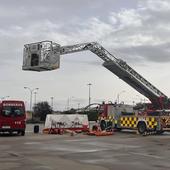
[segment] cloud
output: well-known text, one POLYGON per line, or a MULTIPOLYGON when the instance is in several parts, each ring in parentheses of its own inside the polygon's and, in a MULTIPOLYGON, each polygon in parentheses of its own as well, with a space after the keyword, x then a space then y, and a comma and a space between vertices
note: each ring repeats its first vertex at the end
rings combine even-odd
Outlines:
MULTIPOLYGON (((107 49, 111 51, 117 50, 127 56, 126 60, 136 62, 136 57, 143 61, 162 62, 170 62, 169 52, 170 20, 169 22, 170 11, 170 1, 166 0, 150 0, 146 1, 138 1, 138 5, 137 8, 120 8, 117 12, 113 11, 109 11, 107 16, 105 13, 105 19, 99 15, 87 15, 86 17, 73 15, 71 16, 67 15, 67 17, 62 13, 63 21, 57 14, 62 11, 57 6, 58 12, 54 16, 54 7, 44 1, 40 5, 36 3, 32 10, 39 16, 35 16, 28 7, 31 6, 31 2, 24 6, 19 5, 18 10, 14 9, 11 4, 5 14, 4 9, 0 12, 9 20, 13 18, 18 18, 15 23, 8 26, 9 27, 3 26, 0 29, 0 37, 2 41, 0 43, 0 56, 1 60, 0 63, 4 63, 9 62, 9 58, 14 61, 18 56, 16 55, 22 55, 23 44, 47 39, 52 40, 62 45, 96 41, 103 45, 107 49), (14 55, 11 57, 11 52, 14 55), (25 21, 22 19, 26 17, 25 21)), ((67 5, 68 10, 67 14, 70 14, 71 8, 67 5)), ((98 9, 102 7, 102 5, 93 5, 98 9)), ((79 6, 74 3, 71 7, 79 6)), ((62 7, 62 3, 57 5, 62 7)), ((82 8, 82 12, 86 10, 82 8)))
POLYGON ((159 11, 157 12, 161 11, 159 12, 165 11, 163 12, 168 11, 170 10, 170 2, 167 0, 155 0, 157 1, 153 0, 147 0, 149 1, 144 1, 142 2, 141 0, 140 6, 141 4, 141 8, 146 9, 148 9, 152 11, 159 11))
POLYGON ((113 24, 113 25, 117 25, 115 24, 119 25, 119 29, 127 26, 140 26, 142 25, 141 21, 141 17, 137 12, 136 10, 132 9, 126 10, 128 9, 124 9, 122 10, 118 13, 118 14, 114 12, 112 13, 111 14, 110 19, 113 24))
POLYGON ((141 61, 147 60, 153 62, 160 62, 164 63, 165 62, 169 62, 170 60, 170 54, 169 56, 170 50, 170 43, 164 43, 166 44, 152 45, 142 45, 133 47, 121 48, 118 50, 121 51, 123 55, 128 54, 129 56, 133 56, 133 57, 129 59, 133 62, 132 60, 136 58, 137 60, 138 58, 138 62, 141 61))

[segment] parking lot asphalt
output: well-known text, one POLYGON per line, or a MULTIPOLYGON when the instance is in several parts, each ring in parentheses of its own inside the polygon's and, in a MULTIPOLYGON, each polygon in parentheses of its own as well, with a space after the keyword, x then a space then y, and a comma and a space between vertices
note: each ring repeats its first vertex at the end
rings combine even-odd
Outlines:
POLYGON ((115 132, 115 134, 111 136, 105 136, 101 137, 89 136, 82 134, 71 136, 70 134, 58 135, 50 135, 39 133, 35 135, 32 131, 33 127, 30 126, 27 131, 25 136, 12 136, 4 135, 0 136, 0 170, 16 170, 20 169, 29 170, 98 170, 133 170, 131 169, 140 170, 170 170, 170 134, 165 134, 157 136, 140 136, 135 133, 131 132, 115 132))

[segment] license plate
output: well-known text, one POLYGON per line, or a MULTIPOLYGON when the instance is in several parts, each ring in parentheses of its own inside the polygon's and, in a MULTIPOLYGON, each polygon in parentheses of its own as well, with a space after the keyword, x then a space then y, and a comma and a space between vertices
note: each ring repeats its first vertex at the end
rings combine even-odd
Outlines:
POLYGON ((10 129, 10 126, 2 126, 3 129, 10 129))

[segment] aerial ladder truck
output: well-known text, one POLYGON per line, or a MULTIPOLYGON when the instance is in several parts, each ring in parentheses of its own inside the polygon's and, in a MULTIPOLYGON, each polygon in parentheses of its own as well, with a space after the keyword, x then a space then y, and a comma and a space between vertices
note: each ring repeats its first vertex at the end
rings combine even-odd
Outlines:
POLYGON ((170 99, 163 93, 138 73, 124 61, 115 57, 115 56, 110 53, 97 42, 84 43, 72 45, 65 46, 61 46, 58 44, 51 41, 44 41, 40 42, 34 43, 24 45, 23 62, 22 70, 39 71, 45 71, 57 69, 60 67, 60 56, 66 54, 84 51, 88 50, 94 53, 104 61, 103 66, 109 70, 132 87, 140 93, 149 99, 152 103, 145 105, 145 109, 136 112, 130 115, 124 115, 120 113, 119 115, 114 115, 114 113, 111 114, 105 110, 109 110, 105 107, 103 107, 103 114, 100 114, 99 117, 104 125, 103 127, 107 128, 107 122, 111 122, 113 127, 119 129, 137 129, 140 134, 145 133, 149 131, 154 132, 161 133, 161 132, 170 130, 170 99))

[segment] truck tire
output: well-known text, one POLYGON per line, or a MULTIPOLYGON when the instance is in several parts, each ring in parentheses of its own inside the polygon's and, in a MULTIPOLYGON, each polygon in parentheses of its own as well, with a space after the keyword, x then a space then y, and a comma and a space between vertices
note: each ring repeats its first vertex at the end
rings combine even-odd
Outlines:
POLYGON ((113 125, 112 121, 108 121, 107 124, 107 130, 110 131, 112 130, 112 125, 113 125))
POLYGON ((159 130, 155 132, 157 133, 156 134, 160 135, 164 133, 164 131, 163 130, 159 130))
POLYGON ((92 127, 92 131, 97 131, 98 129, 97 125, 93 125, 92 127))
POLYGON ((34 133, 39 133, 39 125, 35 125, 34 128, 34 133))
POLYGON ((105 130, 106 130, 106 121, 105 120, 101 120, 100 125, 100 127, 102 131, 105 130))
POLYGON ((137 127, 138 129, 139 134, 144 134, 147 130, 147 128, 145 122, 139 122, 137 127))

